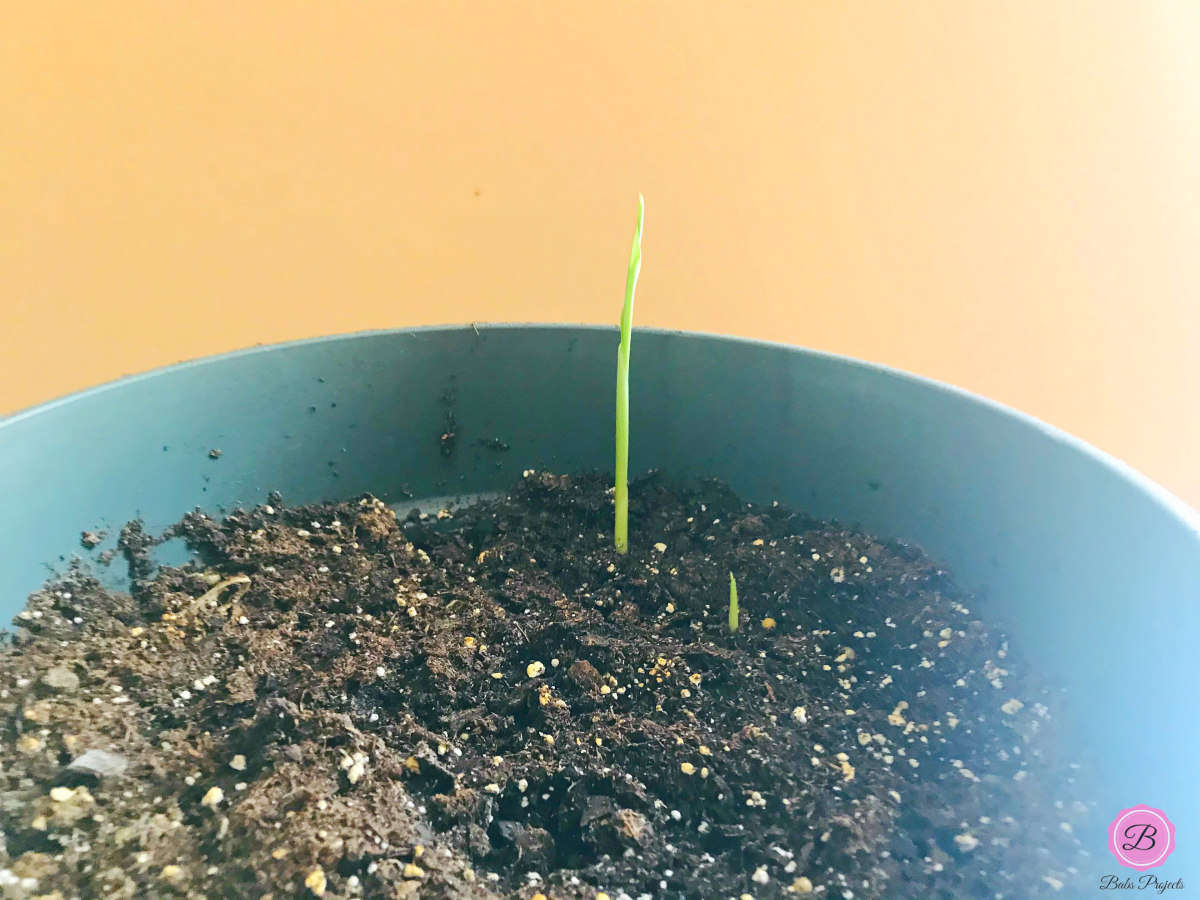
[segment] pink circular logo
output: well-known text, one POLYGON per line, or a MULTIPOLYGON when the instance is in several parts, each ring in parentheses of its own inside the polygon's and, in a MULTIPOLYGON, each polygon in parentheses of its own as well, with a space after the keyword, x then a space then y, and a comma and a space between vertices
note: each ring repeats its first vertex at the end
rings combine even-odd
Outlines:
POLYGON ((1133 807, 1121 810, 1110 825, 1108 831, 1109 837, 1108 848, 1122 865, 1142 871, 1161 865, 1175 848, 1174 826, 1161 810, 1140 804, 1133 807))

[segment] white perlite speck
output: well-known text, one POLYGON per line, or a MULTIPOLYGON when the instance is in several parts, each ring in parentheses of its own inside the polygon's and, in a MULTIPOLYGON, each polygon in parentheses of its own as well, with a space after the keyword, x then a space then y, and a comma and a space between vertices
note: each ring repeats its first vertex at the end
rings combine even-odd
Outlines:
POLYGON ((954 841, 962 852, 970 852, 977 848, 980 843, 979 839, 969 833, 965 833, 954 836, 954 841))
POLYGON ((219 787, 212 787, 206 793, 200 801, 201 805, 215 810, 224 798, 223 790, 219 787))

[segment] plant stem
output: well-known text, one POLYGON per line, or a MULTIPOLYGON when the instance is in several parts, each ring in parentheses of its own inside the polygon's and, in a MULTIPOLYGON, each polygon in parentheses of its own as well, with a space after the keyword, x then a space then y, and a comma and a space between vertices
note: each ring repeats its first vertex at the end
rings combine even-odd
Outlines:
POLYGON ((620 341, 618 349, 616 401, 616 455, 614 544, 619 555, 628 552, 628 463, 629 441, 629 372, 630 344, 634 296, 641 265, 641 244, 644 214, 644 199, 639 193, 639 206, 637 224, 629 261, 624 304, 620 321, 620 341))
POLYGON ((739 625, 738 620, 739 607, 736 581, 731 571, 730 578, 729 626, 730 632, 737 633, 739 625))

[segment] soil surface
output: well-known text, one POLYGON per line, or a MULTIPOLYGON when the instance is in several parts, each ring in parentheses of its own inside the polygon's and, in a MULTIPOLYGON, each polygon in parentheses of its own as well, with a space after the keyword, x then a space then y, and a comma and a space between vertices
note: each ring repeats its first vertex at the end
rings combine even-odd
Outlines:
POLYGON ((521 900, 1022 897, 1072 895, 1083 854, 1072 831, 1089 809, 1074 796, 1074 763, 1055 752, 1053 693, 1036 686, 947 573, 916 549, 769 505, 747 505, 718 483, 678 485, 651 472, 631 486, 631 553, 618 557, 611 543, 612 497, 606 478, 528 472, 509 497, 454 511, 398 517, 378 499, 290 509, 278 501, 217 520, 195 512, 169 531, 199 551, 196 563, 155 570, 148 555, 157 540, 131 522, 120 540, 135 579, 130 593, 107 592, 81 565, 33 595, 0 659, 0 896, 7 898, 517 898, 521 900), (739 581, 740 629, 728 631, 728 573, 739 581))

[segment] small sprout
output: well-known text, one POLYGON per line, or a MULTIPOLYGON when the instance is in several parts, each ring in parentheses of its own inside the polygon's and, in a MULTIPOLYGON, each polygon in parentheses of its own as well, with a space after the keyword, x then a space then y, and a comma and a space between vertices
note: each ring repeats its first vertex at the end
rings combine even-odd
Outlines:
POLYGON ((622 555, 628 553, 628 462, 629 440, 629 372, 630 344, 634 296, 641 265, 641 245, 644 215, 644 200, 639 194, 639 209, 628 269, 624 304, 620 320, 620 340, 618 350, 616 400, 616 455, 614 544, 617 552, 622 555))
POLYGON ((729 626, 730 631, 734 633, 738 632, 738 610, 739 612, 736 578, 730 573, 729 625, 729 626))
POLYGON ((530 678, 537 678, 545 672, 545 665, 539 661, 534 661, 527 665, 527 676, 530 678))

